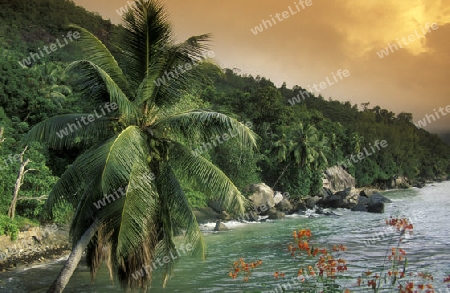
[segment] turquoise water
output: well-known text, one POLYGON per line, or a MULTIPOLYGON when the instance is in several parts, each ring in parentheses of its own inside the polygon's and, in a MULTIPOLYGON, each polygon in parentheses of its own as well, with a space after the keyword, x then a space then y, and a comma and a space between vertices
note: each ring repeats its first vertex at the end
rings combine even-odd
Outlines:
MULTIPOLYGON (((434 287, 446 293, 442 279, 450 274, 450 219, 448 215, 450 204, 450 181, 427 186, 423 189, 414 189, 403 191, 392 191, 384 194, 394 202, 387 205, 385 214, 374 214, 337 210, 339 217, 325 216, 310 218, 299 216, 277 221, 241 225, 230 223, 232 231, 216 233, 205 231, 205 239, 208 246, 208 258, 204 261, 181 254, 175 274, 165 289, 161 288, 159 280, 155 279, 151 292, 282 292, 276 287, 291 282, 291 289, 287 292, 298 292, 300 285, 292 280, 302 264, 297 260, 292 258, 287 251, 287 246, 291 241, 291 231, 301 228, 311 229, 313 236, 312 242, 318 245, 330 247, 335 244, 345 244, 349 250, 340 253, 340 257, 345 258, 348 262, 348 271, 343 274, 349 278, 339 280, 340 284, 357 292, 356 279, 362 272, 369 270, 376 272, 382 269, 388 244, 394 233, 385 226, 385 219, 390 216, 408 217, 414 225, 414 233, 407 236, 400 246, 407 251, 409 262, 408 272, 431 272, 435 278, 434 287), (241 257, 249 262, 261 259, 264 264, 254 270, 248 283, 242 281, 242 276, 235 280, 227 277, 231 263, 241 257), (274 271, 284 271, 286 279, 276 280, 273 276, 274 271)), ((0 292, 44 292, 58 274, 63 262, 53 264, 24 271, 0 274, 0 292)), ((94 284, 90 284, 90 277, 87 269, 83 264, 77 270, 64 292, 123 292, 118 285, 111 285, 105 269, 101 270, 94 284)), ((211 225, 202 228, 208 230, 211 225)))

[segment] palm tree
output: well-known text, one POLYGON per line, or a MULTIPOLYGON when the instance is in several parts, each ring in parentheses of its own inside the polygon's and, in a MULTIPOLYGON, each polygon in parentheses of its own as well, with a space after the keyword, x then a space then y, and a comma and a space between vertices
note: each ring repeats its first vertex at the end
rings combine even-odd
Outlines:
MULTIPOLYGON (((60 274, 48 292, 61 292, 67 284, 84 251, 87 247, 87 261, 94 278, 103 258, 107 260, 108 266, 114 270, 122 286, 128 288, 146 288, 150 285, 152 273, 146 271, 142 278, 134 279, 131 275, 158 257, 167 256, 175 247, 173 239, 175 233, 183 228, 187 242, 194 247, 193 254, 205 256, 205 245, 195 217, 181 186, 179 180, 188 182, 193 186, 221 203, 224 209, 234 213, 244 213, 246 205, 246 200, 228 177, 209 161, 199 155, 195 156, 190 148, 198 142, 205 142, 229 132, 238 133, 237 139, 246 147, 256 147, 256 135, 248 128, 237 120, 213 111, 199 109, 174 113, 174 105, 179 105, 188 94, 195 93, 197 81, 201 78, 201 66, 197 66, 186 72, 157 85, 157 81, 179 66, 201 62, 207 47, 208 35, 195 36, 180 44, 174 44, 166 14, 162 6, 156 0, 136 1, 136 7, 124 15, 125 34, 123 42, 114 47, 121 53, 117 59, 110 52, 96 37, 81 27, 72 26, 81 32, 80 44, 87 56, 86 60, 77 61, 69 65, 68 70, 78 74, 77 86, 83 89, 86 98, 102 103, 115 103, 118 109, 91 122, 61 138, 54 134, 69 124, 90 114, 76 114, 56 116, 38 124, 28 134, 25 141, 36 140, 46 142, 50 148, 59 149, 84 146, 89 147, 67 170, 53 188, 45 205, 45 209, 50 215, 56 203, 67 201, 74 206, 75 212, 71 226, 72 252, 60 274), (124 195, 99 209, 93 204, 127 186, 133 187, 125 190, 124 195), (149 177, 153 172, 155 180, 149 177)), ((167 283, 175 262, 164 264, 163 284, 167 283)))
POLYGON ((325 155, 325 151, 327 144, 327 139, 323 133, 319 133, 315 127, 309 124, 305 125, 301 123, 295 126, 291 126, 290 128, 280 127, 279 130, 282 133, 280 137, 276 136, 275 140, 272 144, 272 152, 279 162, 289 161, 282 171, 272 188, 274 188, 285 173, 290 165, 293 163, 302 168, 311 168, 317 170, 325 168, 328 163, 325 155))
POLYGON ((319 133, 315 127, 311 125, 307 124, 305 125, 300 123, 293 131, 291 135, 292 139, 292 145, 290 150, 292 154, 295 163, 300 166, 305 167, 321 167, 326 166, 327 162, 324 152, 327 143, 327 139, 323 133, 319 133))

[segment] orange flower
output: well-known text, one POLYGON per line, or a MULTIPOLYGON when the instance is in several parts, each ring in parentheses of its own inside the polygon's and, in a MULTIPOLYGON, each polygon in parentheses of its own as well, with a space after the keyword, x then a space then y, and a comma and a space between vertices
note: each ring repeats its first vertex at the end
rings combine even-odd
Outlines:
POLYGON ((364 273, 368 276, 372 274, 372 272, 370 271, 368 271, 364 273))

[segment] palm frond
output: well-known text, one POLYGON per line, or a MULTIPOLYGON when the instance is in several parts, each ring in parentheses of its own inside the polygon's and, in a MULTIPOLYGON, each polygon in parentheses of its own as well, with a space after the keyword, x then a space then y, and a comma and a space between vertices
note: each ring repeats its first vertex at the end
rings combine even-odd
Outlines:
POLYGON ((186 41, 180 44, 169 47, 162 53, 164 57, 164 62, 158 66, 160 75, 154 82, 158 85, 153 92, 150 103, 154 104, 160 108, 164 109, 180 101, 182 97, 188 94, 192 94, 200 88, 203 71, 199 65, 207 60, 207 51, 209 47, 207 43, 211 37, 208 33, 203 35, 193 36, 186 41))
POLYGON ((127 68, 127 73, 133 86, 137 88, 144 78, 149 75, 148 72, 152 62, 156 62, 161 54, 172 41, 172 34, 168 20, 167 14, 160 2, 152 0, 135 1, 135 7, 131 8, 123 17, 124 26, 126 31, 123 42, 121 44, 122 54, 121 59, 127 68))
POLYGON ((141 113, 133 102, 132 103, 122 90, 109 75, 109 74, 93 62, 85 60, 72 62, 66 70, 71 71, 78 70, 79 74, 79 78, 77 82, 81 90, 86 93, 92 99, 99 99, 104 102, 106 97, 111 102, 117 104, 120 114, 121 120, 128 124, 136 124, 139 119, 141 113))
POLYGON ((170 151, 170 163, 178 177, 184 178, 199 190, 208 195, 211 199, 216 200, 229 212, 236 215, 244 213, 248 203, 244 197, 237 188, 225 174, 216 166, 201 156, 194 155, 189 149, 179 143, 173 142, 173 145, 170 151))
MULTIPOLYGON (((166 226, 171 226, 172 232, 177 228, 185 229, 186 233, 185 237, 188 244, 192 245, 193 249, 192 254, 202 256, 200 257, 205 258, 206 248, 198 223, 186 196, 170 165, 168 164, 163 164, 161 174, 165 174, 159 177, 158 181, 160 185, 161 200, 165 202, 166 209, 166 213, 161 213, 162 215, 171 217, 164 222, 170 222, 170 224, 166 226)), ((169 240, 167 239, 160 245, 160 254, 163 256, 168 255, 173 248, 171 245, 169 240)), ((163 285, 165 285, 172 272, 173 266, 166 266, 163 279, 163 285)), ((165 235, 165 238, 173 237, 170 235, 165 235)))
POLYGON ((46 142, 51 149, 65 149, 82 146, 80 147, 90 146, 108 137, 111 137, 114 133, 113 125, 114 121, 111 117, 103 117, 98 118, 92 114, 67 114, 53 117, 41 122, 33 127, 23 138, 23 143, 28 143, 32 141, 46 142), (95 120, 89 124, 82 123, 82 118, 85 122, 88 116, 94 116, 95 120))
POLYGON ((80 37, 77 41, 79 44, 83 52, 85 57, 84 59, 92 62, 105 71, 109 76, 118 86, 121 90, 129 96, 131 95, 130 89, 127 81, 124 75, 115 58, 103 43, 95 36, 90 32, 82 27, 81 27, 72 23, 69 27, 81 32, 80 37))
POLYGON ((162 129, 170 129, 169 133, 173 138, 177 138, 181 137, 186 140, 189 144, 193 145, 199 141, 207 143, 216 139, 218 135, 221 139, 224 134, 235 137, 241 143, 243 147, 257 147, 257 135, 250 129, 242 123, 226 115, 212 111, 199 109, 190 111, 164 118, 162 118, 155 122, 154 127, 162 129))

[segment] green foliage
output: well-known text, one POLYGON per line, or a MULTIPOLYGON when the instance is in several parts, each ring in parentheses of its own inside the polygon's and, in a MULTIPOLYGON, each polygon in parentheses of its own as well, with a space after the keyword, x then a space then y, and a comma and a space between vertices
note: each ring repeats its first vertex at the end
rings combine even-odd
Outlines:
POLYGON ((196 208, 204 207, 207 206, 207 201, 208 203, 207 197, 204 193, 197 191, 193 191, 195 190, 188 189, 185 193, 191 207, 196 208))
POLYGON ((0 235, 6 235, 11 237, 11 240, 16 240, 19 232, 19 229, 15 221, 4 215, 0 215, 0 235))

